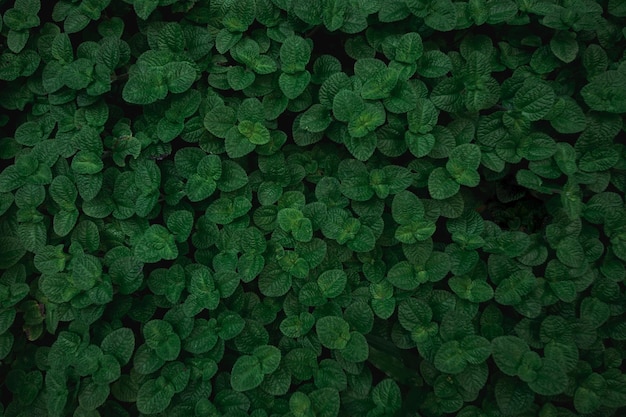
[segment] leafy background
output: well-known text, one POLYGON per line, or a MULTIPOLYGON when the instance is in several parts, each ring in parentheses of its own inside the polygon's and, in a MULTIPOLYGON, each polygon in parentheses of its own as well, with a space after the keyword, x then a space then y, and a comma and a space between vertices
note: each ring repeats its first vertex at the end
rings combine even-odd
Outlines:
POLYGON ((620 0, 123 0, 61 0, 52 7, 37 0, 1 0, 0 137, 0 376, 1 416, 343 416, 620 416, 626 409, 625 345, 626 163, 624 116, 626 112, 626 3, 620 0))

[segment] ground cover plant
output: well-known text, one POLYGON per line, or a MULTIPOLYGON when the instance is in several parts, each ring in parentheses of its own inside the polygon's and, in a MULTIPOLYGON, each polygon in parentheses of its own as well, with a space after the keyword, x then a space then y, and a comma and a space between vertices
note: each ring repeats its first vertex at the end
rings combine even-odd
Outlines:
POLYGON ((0 417, 248 416, 257 417, 415 416, 504 417, 621 416, 626 412, 625 340, 626 184, 626 2, 617 0, 71 0, 0 0, 0 161, 0 417))

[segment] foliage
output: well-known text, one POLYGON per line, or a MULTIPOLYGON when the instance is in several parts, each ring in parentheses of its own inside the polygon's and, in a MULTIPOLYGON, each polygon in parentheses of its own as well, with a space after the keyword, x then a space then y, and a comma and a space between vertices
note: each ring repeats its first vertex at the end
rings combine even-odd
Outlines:
POLYGON ((4 393, 0 416, 191 416, 316 417, 359 416, 621 416, 626 408, 625 342, 626 186, 626 3, 619 0, 234 0, 64 0, 47 4, 39 0, 0 1, 0 160, 0 390, 4 393))

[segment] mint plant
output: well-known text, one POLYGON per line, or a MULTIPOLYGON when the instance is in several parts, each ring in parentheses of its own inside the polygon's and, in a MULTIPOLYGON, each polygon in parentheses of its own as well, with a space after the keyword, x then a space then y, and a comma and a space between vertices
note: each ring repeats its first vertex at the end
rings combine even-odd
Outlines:
POLYGON ((626 187, 626 3, 620 0, 181 0, 62 0, 51 5, 39 0, 0 1, 0 303, 0 417, 131 416, 375 417, 622 416, 626 407, 625 343, 626 187))

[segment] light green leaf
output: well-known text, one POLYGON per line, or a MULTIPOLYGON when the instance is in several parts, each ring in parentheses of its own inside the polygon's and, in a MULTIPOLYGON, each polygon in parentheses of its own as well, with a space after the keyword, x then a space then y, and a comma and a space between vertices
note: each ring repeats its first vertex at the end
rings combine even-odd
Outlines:
POLYGON ((368 100, 377 100, 384 99, 390 96, 391 92, 397 84, 398 78, 398 73, 391 69, 384 69, 373 74, 370 78, 365 81, 361 90, 361 98, 368 100))
POLYGON ((376 105, 372 103, 366 103, 364 109, 359 113, 352 116, 348 125, 348 133, 355 138, 360 138, 366 136, 369 132, 373 132, 375 129, 384 124, 386 118, 386 114, 383 105, 376 105))
POLYGON ((258 122, 252 122, 247 120, 243 120, 238 126, 239 132, 243 135, 252 143, 256 145, 262 145, 268 143, 270 140, 270 132, 262 123, 258 122))

